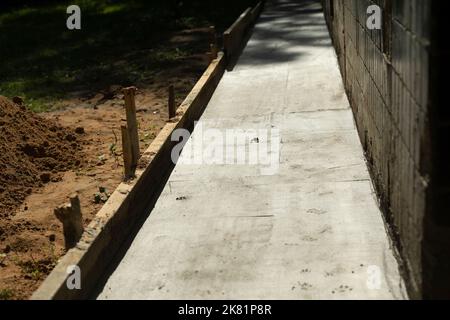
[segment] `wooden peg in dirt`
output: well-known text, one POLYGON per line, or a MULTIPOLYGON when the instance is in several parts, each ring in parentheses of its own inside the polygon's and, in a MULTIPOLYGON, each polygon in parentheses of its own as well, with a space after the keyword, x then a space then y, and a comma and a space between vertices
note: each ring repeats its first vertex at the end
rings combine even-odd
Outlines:
POLYGON ((218 47, 217 34, 215 26, 210 26, 209 28, 210 36, 211 38, 210 43, 216 46, 217 47, 218 47))
POLYGON ((217 59, 218 53, 217 47, 212 44, 210 46, 210 59, 211 63, 214 59, 217 59))
POLYGON ((175 97, 174 86, 172 85, 171 84, 168 88, 168 105, 169 115, 169 119, 174 118, 176 115, 176 110, 175 97))
POLYGON ((122 148, 123 149, 124 171, 124 176, 125 180, 127 180, 133 177, 134 177, 135 171, 137 165, 138 164, 133 162, 133 158, 132 153, 129 131, 126 125, 121 125, 122 148))
POLYGON ((138 88, 134 87, 129 87, 122 90, 124 95, 126 114, 127 127, 130 145, 131 149, 132 161, 133 166, 136 167, 140 156, 139 141, 138 128, 136 112, 135 99, 135 94, 138 88))
POLYGON ((66 250, 68 250, 76 246, 81 237, 84 230, 82 221, 82 217, 80 201, 78 195, 74 195, 70 197, 70 204, 66 204, 54 209, 54 213, 58 220, 62 222, 63 226, 63 230, 66 250))
POLYGON ((216 29, 214 26, 210 26, 209 31, 210 29, 210 59, 211 61, 217 58, 218 54, 218 43, 217 38, 216 29))

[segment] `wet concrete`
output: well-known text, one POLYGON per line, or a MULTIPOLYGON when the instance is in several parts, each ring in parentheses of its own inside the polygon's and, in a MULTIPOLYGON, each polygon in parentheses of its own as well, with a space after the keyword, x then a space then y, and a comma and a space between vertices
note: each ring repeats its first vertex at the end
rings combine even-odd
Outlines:
POLYGON ((225 74, 183 153, 153 211, 137 235, 125 256, 110 277, 98 298, 105 299, 406 299, 398 269, 375 197, 348 101, 345 95, 335 55, 319 3, 312 1, 277 1, 264 11, 247 46, 233 71, 225 74), (238 150, 245 150, 247 157, 239 164, 230 164, 238 150), (231 144, 231 135, 241 133, 247 138, 231 144), (195 157, 203 152, 212 154, 216 157, 195 157))

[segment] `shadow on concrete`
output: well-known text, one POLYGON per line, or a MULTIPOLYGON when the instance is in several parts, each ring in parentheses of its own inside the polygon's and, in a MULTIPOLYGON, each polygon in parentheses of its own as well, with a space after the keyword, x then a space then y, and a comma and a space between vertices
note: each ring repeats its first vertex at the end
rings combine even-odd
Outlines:
POLYGON ((236 63, 241 67, 269 64, 280 64, 299 59, 304 55, 301 51, 291 51, 290 47, 303 47, 313 46, 332 47, 332 42, 325 21, 322 17, 323 11, 320 1, 312 0, 284 0, 286 1, 268 2, 265 10, 259 19, 257 28, 252 33, 251 38, 243 52, 236 63))

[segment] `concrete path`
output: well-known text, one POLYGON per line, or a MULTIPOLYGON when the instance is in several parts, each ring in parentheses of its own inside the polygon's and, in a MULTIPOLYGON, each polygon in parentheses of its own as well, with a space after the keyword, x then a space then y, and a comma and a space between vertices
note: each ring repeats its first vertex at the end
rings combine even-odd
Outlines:
MULTIPOLYGON (((105 299, 405 299, 398 270, 375 198, 348 102, 344 92, 335 55, 319 4, 312 1, 279 1, 274 5, 268 5, 257 25, 253 35, 233 72, 226 73, 183 152, 182 163, 178 163, 155 208, 145 223, 118 267, 111 276, 98 298, 105 299), (215 158, 198 162, 198 149, 210 155, 215 147, 222 147, 244 147, 248 156, 244 164, 227 164, 217 148, 215 158), (231 134, 243 133, 249 139, 231 144, 224 132, 231 134)), ((232 155, 239 152, 227 148, 232 155)))

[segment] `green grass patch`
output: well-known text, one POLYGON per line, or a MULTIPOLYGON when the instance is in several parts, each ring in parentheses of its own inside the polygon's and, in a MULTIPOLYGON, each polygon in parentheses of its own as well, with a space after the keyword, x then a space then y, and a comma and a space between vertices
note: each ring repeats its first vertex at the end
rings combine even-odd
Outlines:
POLYGON ((14 296, 14 291, 10 289, 0 289, 0 300, 11 300, 14 296))

